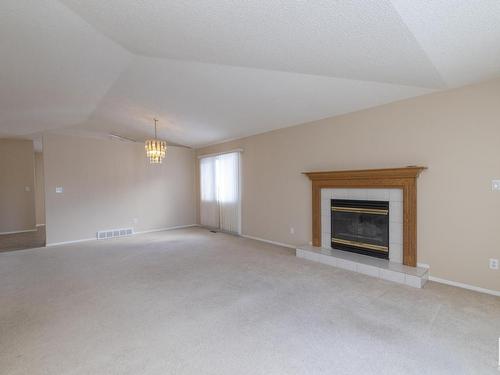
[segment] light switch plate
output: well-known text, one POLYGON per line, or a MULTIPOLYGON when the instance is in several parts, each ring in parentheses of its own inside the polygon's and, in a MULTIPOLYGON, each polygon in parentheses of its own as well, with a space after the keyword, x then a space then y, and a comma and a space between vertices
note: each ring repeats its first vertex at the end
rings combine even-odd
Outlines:
POLYGON ((56 187, 55 192, 58 193, 63 193, 63 187, 56 187))
POLYGON ((492 191, 500 191, 500 180, 492 180, 492 191))
POLYGON ((30 192, 31 190, 30 186, 25 186, 25 190, 26 192, 30 192))

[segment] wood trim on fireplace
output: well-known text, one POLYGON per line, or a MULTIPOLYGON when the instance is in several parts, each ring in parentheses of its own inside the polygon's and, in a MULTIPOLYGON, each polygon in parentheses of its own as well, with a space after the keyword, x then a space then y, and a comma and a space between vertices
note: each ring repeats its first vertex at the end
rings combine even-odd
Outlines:
POLYGON ((312 182, 312 226, 313 246, 321 247, 321 189, 328 188, 399 188, 403 190, 403 264, 415 267, 417 263, 417 188, 416 179, 426 167, 414 166, 409 167, 381 169, 314 172, 304 172, 312 182))

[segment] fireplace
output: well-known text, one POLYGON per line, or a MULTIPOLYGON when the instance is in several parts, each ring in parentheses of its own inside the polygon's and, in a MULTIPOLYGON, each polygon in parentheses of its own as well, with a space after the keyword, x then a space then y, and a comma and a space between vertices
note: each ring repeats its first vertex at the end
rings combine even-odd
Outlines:
POLYGON ((353 252, 385 259, 389 259, 389 202, 385 201, 354 200, 338 199, 331 199, 331 246, 336 249, 353 252))
MULTIPOLYGON (((331 246, 331 213, 329 209, 331 205, 330 199, 336 197, 332 196, 322 200, 322 192, 333 189, 380 189, 399 190, 402 198, 397 202, 402 204, 402 215, 398 216, 398 220, 402 218, 400 235, 396 238, 391 231, 391 250, 395 242, 401 243, 402 250, 402 263, 407 266, 416 267, 417 263, 417 178, 426 167, 410 166, 402 168, 355 170, 329 171, 303 172, 311 180, 312 194, 312 247, 331 246), (322 238, 325 232, 330 232, 326 238, 322 238), (323 223, 327 222, 326 229, 323 223), (322 211, 323 203, 326 202, 322 211)), ((365 197, 357 195, 355 199, 370 199, 368 195, 365 197)), ((342 199, 350 198, 342 194, 337 198, 342 199)), ((386 198, 377 198, 376 200, 386 201, 386 198)), ((394 200, 389 199, 392 205, 394 200)), ((392 221, 390 227, 394 227, 392 221)), ((394 254, 393 250, 389 251, 394 254)))

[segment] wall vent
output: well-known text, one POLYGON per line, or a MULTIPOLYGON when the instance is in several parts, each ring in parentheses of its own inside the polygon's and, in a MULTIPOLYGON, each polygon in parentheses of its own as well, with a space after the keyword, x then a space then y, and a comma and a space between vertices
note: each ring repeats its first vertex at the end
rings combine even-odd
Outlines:
POLYGON ((97 239, 100 240, 118 237, 129 236, 134 234, 133 228, 123 228, 119 229, 114 229, 99 231, 97 233, 97 239))

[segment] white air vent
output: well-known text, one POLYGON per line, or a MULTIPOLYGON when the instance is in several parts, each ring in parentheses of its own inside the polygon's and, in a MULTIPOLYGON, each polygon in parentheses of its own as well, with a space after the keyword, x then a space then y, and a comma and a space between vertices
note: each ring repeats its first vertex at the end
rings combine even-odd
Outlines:
POLYGON ((134 234, 133 228, 122 228, 120 229, 112 229, 108 230, 100 231, 97 232, 97 239, 99 240, 118 237, 129 236, 134 234))

